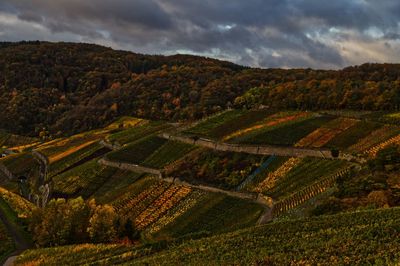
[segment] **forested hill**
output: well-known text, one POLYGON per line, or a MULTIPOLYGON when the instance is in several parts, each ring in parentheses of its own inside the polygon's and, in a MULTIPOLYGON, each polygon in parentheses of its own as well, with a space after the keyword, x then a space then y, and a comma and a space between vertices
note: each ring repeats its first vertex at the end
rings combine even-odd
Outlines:
POLYGON ((295 109, 366 109, 371 110, 398 109, 400 104, 400 65, 384 64, 367 64, 338 71, 328 71, 305 69, 284 70, 280 69, 254 69, 242 67, 231 63, 202 57, 179 55, 171 56, 143 55, 122 51, 117 51, 96 45, 86 44, 36 42, 22 42, 20 43, 0 43, 0 128, 16 133, 36 136, 43 130, 48 131, 53 135, 74 133, 102 126, 120 116, 125 115, 174 121, 185 120, 193 120, 224 109, 230 106, 252 108, 261 104, 270 108, 295 109))

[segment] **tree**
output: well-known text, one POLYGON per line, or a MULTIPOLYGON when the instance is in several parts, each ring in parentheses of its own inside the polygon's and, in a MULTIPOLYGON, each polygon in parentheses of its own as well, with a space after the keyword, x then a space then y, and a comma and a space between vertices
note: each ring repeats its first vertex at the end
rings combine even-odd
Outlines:
POLYGON ((100 205, 95 208, 92 216, 89 220, 89 225, 87 231, 92 241, 96 243, 103 243, 110 242, 116 239, 117 235, 117 232, 114 226, 117 219, 117 216, 112 206, 106 205, 100 205))

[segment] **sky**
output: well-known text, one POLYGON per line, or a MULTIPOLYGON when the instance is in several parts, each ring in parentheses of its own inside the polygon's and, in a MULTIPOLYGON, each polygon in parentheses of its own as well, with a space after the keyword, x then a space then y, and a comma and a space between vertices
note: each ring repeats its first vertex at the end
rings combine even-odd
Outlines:
POLYGON ((332 0, 328 1, 316 0, 0 0, 0 41, 40 40, 94 43, 114 48, 149 54, 196 54, 231 61, 242 65, 266 68, 274 67, 287 68, 309 68, 334 69, 371 62, 381 62, 395 63, 400 62, 400 0, 332 0))

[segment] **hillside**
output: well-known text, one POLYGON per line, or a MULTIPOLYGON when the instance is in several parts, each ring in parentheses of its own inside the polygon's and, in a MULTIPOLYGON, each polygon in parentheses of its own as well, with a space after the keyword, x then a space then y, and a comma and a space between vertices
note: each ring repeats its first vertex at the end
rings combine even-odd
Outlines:
MULTIPOLYGON (((5 188, 0 190, 6 209, 11 210, 15 227, 31 236, 37 246, 44 247, 73 244, 82 245, 48 250, 27 250, 18 260, 40 264, 67 263, 62 254, 71 248, 76 251, 76 256, 91 256, 92 261, 128 261, 140 255, 141 260, 155 263, 166 253, 171 264, 175 260, 201 261, 207 258, 213 261, 224 258, 233 245, 253 237, 255 245, 246 256, 232 256, 232 262, 251 262, 272 261, 283 264, 286 259, 302 261, 311 258, 323 262, 342 259, 334 256, 321 257, 316 250, 328 244, 334 250, 339 243, 350 242, 343 251, 353 261, 378 259, 379 250, 364 258, 370 244, 375 246, 375 238, 363 231, 353 231, 348 228, 369 228, 373 231, 398 233, 396 227, 387 218, 397 221, 397 208, 400 204, 399 181, 397 173, 400 166, 399 134, 400 129, 395 123, 398 113, 273 111, 269 110, 232 110, 224 111, 193 123, 182 125, 130 117, 123 117, 105 127, 70 136, 44 141, 13 137, 22 141, 19 146, 4 146, 4 150, 13 152, 0 159, 0 185, 5 188), (96 212, 102 212, 121 225, 110 223, 110 231, 99 231, 99 235, 91 233, 96 212), (200 248, 205 254, 187 255, 178 251, 203 245, 203 241, 217 241, 221 253, 210 255, 211 250, 200 248), (285 250, 291 252, 290 257, 282 256, 283 248, 272 243, 266 247, 264 242, 276 238, 279 243, 292 239, 285 250), (338 228, 329 214, 334 214, 346 221, 338 228), (309 235, 313 240, 300 251, 303 235, 309 235), (336 236, 326 244, 320 229, 336 236), (34 261, 55 252, 61 252, 57 258, 34 261), (40 208, 38 208, 10 191, 20 194, 40 208), (376 209, 364 214, 353 211, 376 209), (218 235, 229 233, 222 241, 218 235), (353 244, 361 247, 353 252, 353 244), (107 242, 100 246, 91 244, 107 242), (306 259, 303 252, 310 252, 306 259), (292 226, 297 233, 293 235, 292 226)), ((396 261, 389 250, 387 261, 396 261)), ((5 243, 10 243, 6 230, 3 236, 5 243)), ((391 239, 386 245, 395 246, 391 239)))
POLYGON ((399 262, 400 150, 400 114, 398 110, 400 100, 399 65, 369 64, 336 71, 323 71, 307 69, 252 69, 213 59, 183 55, 169 56, 141 55, 88 44, 23 42, 0 44, 0 107, 3 111, 0 120, 0 262, 8 258, 20 265, 77 265, 85 263, 92 265, 133 264, 263 264, 268 265, 297 264, 394 264, 399 262))
POLYGON ((50 135, 54 137, 73 134, 101 127, 124 115, 160 120, 177 121, 192 121, 225 109, 230 106, 249 108, 261 105, 276 109, 313 109, 398 110, 400 101, 399 66, 387 64, 368 64, 356 67, 351 67, 338 71, 323 71, 307 69, 282 70, 278 69, 251 69, 212 59, 185 55, 165 56, 142 55, 129 52, 118 51, 95 45, 85 44, 35 42, 0 43, 0 107, 4 114, 0 118, 0 128, 15 134, 29 135, 34 137, 50 135))

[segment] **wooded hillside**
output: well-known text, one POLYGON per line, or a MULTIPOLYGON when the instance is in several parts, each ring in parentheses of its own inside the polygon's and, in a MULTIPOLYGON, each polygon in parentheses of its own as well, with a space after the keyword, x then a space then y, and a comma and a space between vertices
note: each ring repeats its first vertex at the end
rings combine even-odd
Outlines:
POLYGON ((360 109, 375 110, 398 109, 400 101, 400 65, 367 64, 357 67, 351 67, 338 71, 325 71, 306 69, 283 70, 279 69, 254 69, 242 67, 231 63, 201 57, 180 55, 170 56, 152 56, 114 50, 96 45, 86 44, 31 42, 0 43, 0 106, 1 110, 0 127, 14 133, 36 136, 40 134, 65 135, 100 127, 121 116, 125 115, 173 121, 197 119, 231 106, 251 108, 262 104, 270 108, 303 109, 360 109))

